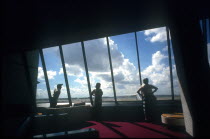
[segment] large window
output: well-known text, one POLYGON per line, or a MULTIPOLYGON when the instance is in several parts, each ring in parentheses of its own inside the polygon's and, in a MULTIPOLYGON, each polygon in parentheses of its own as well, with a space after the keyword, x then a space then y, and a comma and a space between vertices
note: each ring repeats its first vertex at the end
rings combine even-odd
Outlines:
POLYGON ((107 43, 106 38, 100 38, 100 39, 85 41, 84 44, 86 55, 87 62, 89 74, 90 78, 91 90, 95 89, 95 86, 97 82, 101 83, 101 88, 103 91, 103 101, 114 101, 114 98, 113 89, 111 76, 109 59, 108 54, 107 43))
MULTIPOLYGON (((129 33, 115 36, 108 36, 109 47, 108 46, 106 38, 103 38, 76 43, 63 45, 60 47, 54 47, 43 49, 44 59, 43 59, 46 65, 47 74, 49 82, 51 96, 56 86, 56 85, 62 83, 63 87, 58 102, 68 103, 68 98, 65 79, 64 81, 64 73, 63 66, 65 66, 70 93, 70 98, 73 103, 90 102, 88 78, 89 76, 91 92, 94 89, 97 82, 101 82, 101 88, 103 91, 103 101, 115 101, 114 96, 114 89, 113 84, 115 84, 115 88, 117 101, 139 101, 139 98, 136 93, 140 86, 140 76, 142 80, 145 78, 149 78, 149 83, 154 85, 159 88, 155 94, 158 100, 172 100, 172 91, 174 90, 174 99, 180 99, 180 94, 181 90, 176 72, 176 68, 172 49, 168 50, 166 27, 161 27, 142 31, 129 33), (62 65, 60 53, 60 49, 62 53, 63 51, 64 65, 62 65), (113 72, 113 76, 114 82, 112 82, 111 69, 113 72), (110 50, 111 59, 109 58, 108 47, 110 50), (170 71, 170 67, 169 60, 171 60, 171 74, 170 71), (139 60, 137 56, 137 49, 138 47, 139 60), (110 68, 110 59, 112 65, 112 69, 110 68), (140 62, 140 69, 138 63, 138 59, 140 62), (171 52, 171 57, 169 57, 169 52, 171 52), (87 68, 84 67, 87 63, 87 68), (84 50, 82 45, 82 44, 84 44, 84 50), (141 75, 139 76, 139 69, 141 75), (87 71, 88 75, 85 75, 87 71)), ((39 61, 38 73, 38 81, 40 82, 37 86, 37 102, 49 102, 48 97, 42 64, 40 59, 39 61)), ((170 36, 169 37, 170 49, 172 46, 170 36)), ((207 29, 209 29, 209 21, 207 21, 207 29)), ((209 49, 209 39, 207 39, 209 49)), ((209 37, 209 30, 207 34, 209 37)))
POLYGON ((158 91, 154 94, 156 95, 158 100, 164 100, 171 99, 171 88, 169 62, 168 54, 167 37, 166 30, 165 26, 160 28, 156 28, 143 31, 137 32, 138 37, 139 51, 141 67, 141 71, 142 79, 147 78, 149 79, 149 83, 154 85, 158 87, 158 91))
POLYGON ((210 20, 209 22, 210 19, 202 19, 201 21, 200 19, 200 24, 201 30, 203 34, 204 40, 206 41, 207 45, 207 49, 208 61, 210 65, 210 20))
POLYGON ((115 83, 117 100, 120 101, 136 101, 137 99, 137 93, 136 93, 140 86, 140 84, 138 70, 137 54, 136 49, 135 34, 133 33, 127 33, 129 34, 125 34, 116 36, 111 36, 109 39, 110 48, 112 61, 114 77, 115 83))
POLYGON ((175 100, 180 100, 180 98, 181 100, 180 95, 182 91, 182 89, 177 75, 176 66, 174 57, 174 53, 173 52, 171 39, 170 32, 169 34, 170 45, 171 55, 172 69, 173 83, 174 97, 175 100))
POLYGON ((66 88, 64 77, 63 75, 59 74, 60 68, 62 68, 62 65, 60 57, 59 48, 58 46, 54 47, 43 49, 44 58, 46 66, 47 74, 49 82, 51 94, 52 97, 55 89, 57 88, 57 84, 63 84, 60 95, 58 101, 59 102, 67 102, 68 98, 66 88))
MULTIPOLYGON (((65 64, 67 74, 70 88, 70 92, 72 100, 72 103, 91 102, 90 101, 86 75, 85 71, 84 60, 82 50, 81 43, 72 43, 74 44, 70 44, 64 45, 62 46, 65 64)), ((63 69, 60 69, 59 74, 63 74, 63 69)))

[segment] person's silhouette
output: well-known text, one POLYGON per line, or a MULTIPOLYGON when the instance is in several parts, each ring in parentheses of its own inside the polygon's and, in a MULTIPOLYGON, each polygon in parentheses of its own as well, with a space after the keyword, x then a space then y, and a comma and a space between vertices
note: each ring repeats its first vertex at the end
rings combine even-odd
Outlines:
POLYGON ((94 106, 96 109, 100 109, 102 105, 102 99, 103 91, 100 89, 101 85, 100 83, 97 83, 95 87, 97 88, 95 89, 91 92, 91 95, 95 96, 94 105, 94 106))
POLYGON ((61 89, 63 84, 57 84, 57 89, 54 90, 54 95, 53 93, 52 101, 50 107, 55 108, 56 107, 58 98, 61 92, 61 89))
POLYGON ((158 89, 158 88, 154 86, 149 84, 149 82, 148 78, 147 78, 143 79, 143 81, 144 85, 140 87, 138 91, 137 92, 141 97, 142 95, 142 100, 145 101, 145 118, 147 121, 151 121, 154 120, 155 117, 153 117, 157 114, 155 114, 156 98, 154 95, 154 94, 158 89), (140 93, 141 91, 141 95, 140 93))

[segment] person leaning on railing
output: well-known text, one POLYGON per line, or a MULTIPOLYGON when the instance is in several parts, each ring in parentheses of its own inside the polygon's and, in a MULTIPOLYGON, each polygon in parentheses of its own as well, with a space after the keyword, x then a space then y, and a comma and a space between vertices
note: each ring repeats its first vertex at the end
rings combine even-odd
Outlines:
POLYGON ((51 108, 55 108, 56 107, 58 98, 61 92, 61 89, 63 84, 57 84, 57 89, 54 90, 54 92, 51 102, 50 106, 51 108))

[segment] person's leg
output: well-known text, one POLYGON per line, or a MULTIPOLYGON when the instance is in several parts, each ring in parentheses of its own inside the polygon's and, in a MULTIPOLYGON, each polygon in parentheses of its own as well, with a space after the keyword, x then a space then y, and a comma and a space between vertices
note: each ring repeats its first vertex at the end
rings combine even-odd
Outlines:
POLYGON ((145 102, 145 120, 147 121, 151 121, 151 110, 150 105, 147 99, 145 102))
POLYGON ((150 111, 151 115, 151 118, 153 122, 160 122, 161 118, 160 120, 160 113, 158 109, 157 110, 156 98, 152 98, 154 99, 151 99, 150 105, 150 109, 151 113, 150 111))

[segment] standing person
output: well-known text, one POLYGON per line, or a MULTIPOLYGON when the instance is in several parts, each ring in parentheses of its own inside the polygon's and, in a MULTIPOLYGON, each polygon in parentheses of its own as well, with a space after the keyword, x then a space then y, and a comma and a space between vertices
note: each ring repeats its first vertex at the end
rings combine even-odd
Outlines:
POLYGON ((155 111, 156 107, 155 109, 156 105, 156 96, 155 98, 154 94, 158 89, 158 88, 154 86, 149 84, 149 82, 148 78, 147 78, 143 79, 144 86, 143 84, 142 88, 141 86, 137 92, 141 97, 142 95, 142 100, 146 101, 145 102, 145 120, 149 121, 150 122, 156 119, 153 118, 155 118, 154 116, 156 115, 155 111), (140 93, 141 91, 141 95, 140 93))
POLYGON ((91 92, 91 95, 95 96, 94 104, 94 108, 97 110, 99 110, 101 108, 102 104, 102 99, 103 91, 100 89, 101 85, 100 83, 97 83, 95 87, 97 88, 95 89, 91 92))
POLYGON ((61 89, 63 84, 57 84, 57 89, 54 90, 54 95, 53 93, 52 101, 50 107, 55 108, 56 107, 58 98, 61 92, 61 89))

